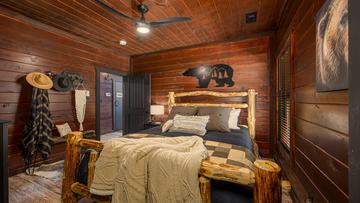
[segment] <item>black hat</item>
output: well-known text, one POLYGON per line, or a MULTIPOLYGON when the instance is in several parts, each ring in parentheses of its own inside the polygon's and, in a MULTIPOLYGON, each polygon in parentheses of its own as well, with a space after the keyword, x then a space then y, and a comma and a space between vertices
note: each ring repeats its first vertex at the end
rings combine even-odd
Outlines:
POLYGON ((65 74, 57 74, 52 78, 53 80, 53 88, 58 91, 63 92, 70 90, 70 89, 72 86, 70 78, 65 74))

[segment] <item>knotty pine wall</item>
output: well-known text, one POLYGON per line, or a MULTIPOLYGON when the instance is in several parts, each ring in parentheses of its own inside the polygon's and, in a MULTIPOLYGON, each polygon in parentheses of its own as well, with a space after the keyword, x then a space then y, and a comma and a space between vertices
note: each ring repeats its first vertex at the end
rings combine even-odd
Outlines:
POLYGON ((295 157, 293 164, 294 171, 304 185, 308 196, 314 197, 314 202, 348 202, 348 157, 347 153, 348 147, 348 91, 316 92, 315 86, 316 50, 315 38, 316 34, 315 23, 315 15, 325 0, 304 0, 306 1, 295 0, 292 4, 282 22, 277 34, 279 41, 279 49, 289 36, 289 34, 293 29, 295 39, 294 72, 293 79, 295 83, 295 107, 294 124, 295 147, 293 150, 295 157))
MULTIPOLYGON (((270 37, 265 36, 233 42, 219 43, 195 47, 162 52, 132 57, 132 71, 136 74, 151 73, 151 96, 152 104, 160 104, 167 105, 167 96, 170 91, 178 92, 202 90, 225 91, 246 91, 251 88, 255 89, 259 92, 256 105, 256 139, 263 154, 269 154, 269 137, 270 95, 269 66, 270 37), (222 63, 230 65, 234 70, 234 74, 233 79, 235 83, 234 87, 215 87, 216 83, 212 81, 207 89, 202 89, 196 88, 197 84, 197 79, 193 77, 186 77, 181 74, 188 68, 194 68, 202 64, 216 64, 222 63)), ((199 98, 203 101, 214 102, 239 102, 239 99, 224 99, 214 100, 214 98, 199 98)), ((241 112, 241 123, 246 123, 247 111, 241 112)), ((163 120, 166 116, 157 119, 163 120)), ((190 100, 195 101, 197 97, 190 100)))
MULTIPOLYGON (((56 34, 57 30, 38 23, 23 16, 20 18, 12 13, 8 15, 2 11, 0 15, 0 118, 12 122, 9 126, 9 169, 11 174, 21 171, 24 167, 19 146, 22 138, 22 131, 30 111, 31 94, 32 90, 30 86, 26 83, 24 76, 28 73, 34 71, 52 71, 57 74, 64 70, 80 73, 84 77, 87 88, 89 88, 91 96, 87 98, 87 102, 86 117, 84 123, 85 130, 95 129, 95 65, 110 67, 123 71, 129 71, 129 58, 111 51, 73 40, 62 34, 56 34), (39 29, 41 27, 48 30, 39 29)), ((78 125, 76 119, 74 107, 74 99, 73 92, 68 92, 62 93, 50 90, 50 108, 54 123, 57 124, 68 122, 73 130, 78 130, 78 125)), ((64 157, 64 144, 54 146, 49 161, 60 159, 64 157)), ((55 136, 57 131, 53 130, 55 136)))

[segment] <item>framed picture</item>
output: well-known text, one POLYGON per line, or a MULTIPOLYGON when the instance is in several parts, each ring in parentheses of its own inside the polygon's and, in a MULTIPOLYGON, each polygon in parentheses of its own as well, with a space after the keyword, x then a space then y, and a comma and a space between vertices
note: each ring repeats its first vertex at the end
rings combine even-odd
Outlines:
POLYGON ((325 91, 342 90, 348 88, 348 15, 348 0, 327 0, 317 14, 316 19, 316 87, 317 91, 325 91))

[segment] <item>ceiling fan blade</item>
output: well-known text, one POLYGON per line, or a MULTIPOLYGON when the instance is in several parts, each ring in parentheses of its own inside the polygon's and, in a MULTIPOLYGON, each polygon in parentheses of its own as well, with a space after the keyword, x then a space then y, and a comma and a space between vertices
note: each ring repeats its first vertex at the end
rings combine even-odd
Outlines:
POLYGON ((157 27, 170 24, 180 22, 187 22, 192 20, 191 18, 187 17, 170 17, 172 18, 168 18, 159 20, 152 22, 149 23, 151 27, 157 27))
POLYGON ((115 14, 126 18, 133 21, 137 21, 136 20, 124 14, 119 11, 118 11, 111 7, 106 4, 100 0, 95 0, 99 5, 110 12, 115 14))

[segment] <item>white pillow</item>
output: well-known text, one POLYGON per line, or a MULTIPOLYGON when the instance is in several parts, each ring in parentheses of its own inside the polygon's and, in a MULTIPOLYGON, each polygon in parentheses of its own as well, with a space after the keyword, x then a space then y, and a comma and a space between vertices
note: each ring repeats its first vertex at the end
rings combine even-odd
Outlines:
POLYGON ((230 113, 229 120, 228 125, 229 123, 229 129, 241 129, 238 126, 238 122, 239 116, 241 112, 241 109, 232 109, 230 113))
POLYGON ((165 122, 162 127, 162 133, 166 132, 173 126, 174 122, 173 120, 169 120, 165 122))
POLYGON ((72 131, 68 123, 65 123, 61 125, 56 125, 56 127, 61 137, 63 137, 67 135, 72 132, 72 131))
POLYGON ((177 132, 191 134, 200 135, 202 136, 206 134, 206 128, 207 124, 209 121, 210 116, 189 116, 175 115, 174 119, 173 120, 173 126, 170 127, 169 132, 177 132))

